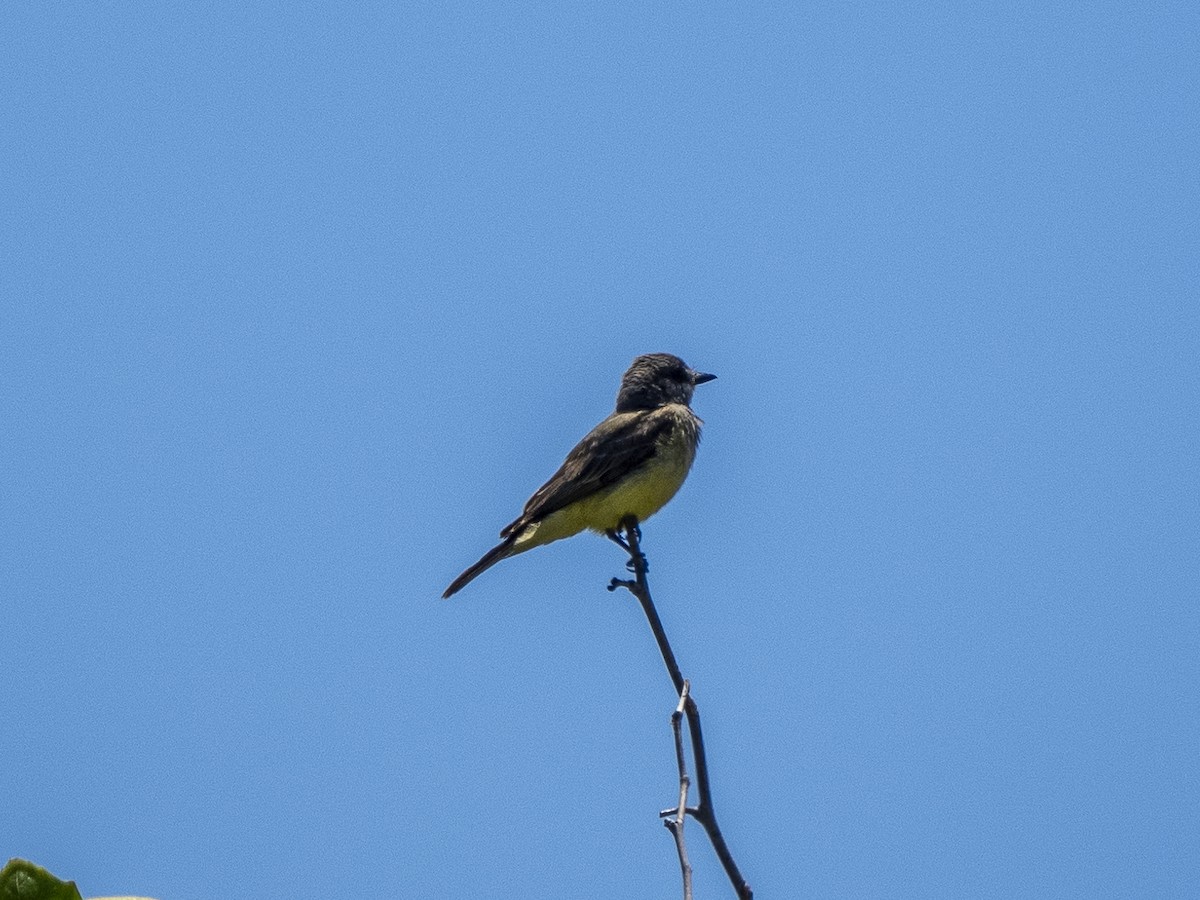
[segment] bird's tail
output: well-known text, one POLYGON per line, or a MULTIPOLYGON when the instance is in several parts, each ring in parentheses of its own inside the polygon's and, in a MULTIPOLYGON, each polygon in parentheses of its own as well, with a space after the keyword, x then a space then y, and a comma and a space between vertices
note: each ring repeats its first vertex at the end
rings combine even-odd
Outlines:
POLYGON ((452 582, 442 595, 443 599, 450 597, 484 571, 513 553, 513 545, 516 538, 516 534, 510 534, 505 540, 490 550, 479 560, 467 569, 452 582))

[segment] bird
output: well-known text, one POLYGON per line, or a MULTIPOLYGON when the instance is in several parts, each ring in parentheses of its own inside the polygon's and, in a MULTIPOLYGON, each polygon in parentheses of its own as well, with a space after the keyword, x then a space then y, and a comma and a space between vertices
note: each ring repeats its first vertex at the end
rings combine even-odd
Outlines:
POLYGON ((690 408, 695 386, 714 380, 717 376, 693 370, 678 357, 664 352, 637 356, 623 376, 613 412, 596 426, 570 452, 558 471, 528 499, 520 516, 500 531, 501 541, 451 582, 442 596, 449 598, 486 570, 507 557, 589 530, 612 536, 629 516, 641 523, 664 506, 680 489, 693 463, 703 422, 690 408))

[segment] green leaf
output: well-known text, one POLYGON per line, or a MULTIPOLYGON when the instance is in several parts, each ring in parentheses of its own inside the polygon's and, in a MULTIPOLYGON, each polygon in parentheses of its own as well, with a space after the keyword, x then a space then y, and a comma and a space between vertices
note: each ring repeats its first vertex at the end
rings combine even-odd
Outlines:
POLYGON ((81 900, 81 896, 74 882, 63 882, 43 868, 24 860, 13 858, 0 872, 0 900, 81 900))

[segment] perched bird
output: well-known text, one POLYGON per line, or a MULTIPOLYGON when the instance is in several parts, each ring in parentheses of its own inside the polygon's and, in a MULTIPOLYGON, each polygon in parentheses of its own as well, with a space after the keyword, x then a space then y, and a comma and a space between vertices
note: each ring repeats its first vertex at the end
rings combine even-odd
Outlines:
POLYGON ((614 533, 627 516, 635 516, 639 522, 654 514, 674 496, 689 473, 699 441, 702 422, 689 407, 695 386, 712 380, 717 376, 696 372, 674 355, 660 353, 638 356, 623 376, 614 411, 577 444, 556 473, 528 500, 521 515, 499 533, 503 540, 451 583, 442 596, 446 599, 500 560, 589 529, 601 533, 614 533))

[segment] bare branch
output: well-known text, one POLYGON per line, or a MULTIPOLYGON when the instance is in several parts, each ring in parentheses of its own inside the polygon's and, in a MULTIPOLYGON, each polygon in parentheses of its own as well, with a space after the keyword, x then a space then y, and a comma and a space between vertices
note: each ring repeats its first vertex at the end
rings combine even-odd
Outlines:
MULTIPOLYGON (((648 562, 640 547, 640 532, 636 518, 630 516, 622 522, 619 530, 607 535, 630 553, 627 567, 635 576, 633 580, 613 578, 607 589, 614 592, 618 587, 626 588, 637 598, 649 623, 687 719, 695 766, 698 803, 694 808, 686 808, 686 790, 681 803, 684 809, 703 826, 739 900, 752 900, 752 890, 741 874, 717 822, 714 810, 703 736, 698 708, 682 675, 650 595, 647 578, 648 562)), ((677 844, 683 839, 681 826, 677 844)), ((668 820, 667 827, 674 830, 668 820)))
POLYGON ((665 819, 664 823, 671 832, 675 841, 681 868, 684 900, 692 900, 692 869, 688 858, 684 836, 690 780, 687 772, 681 727, 686 699, 689 691, 689 683, 685 680, 679 703, 671 718, 680 782, 678 805, 673 816, 665 819))

